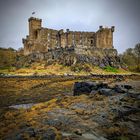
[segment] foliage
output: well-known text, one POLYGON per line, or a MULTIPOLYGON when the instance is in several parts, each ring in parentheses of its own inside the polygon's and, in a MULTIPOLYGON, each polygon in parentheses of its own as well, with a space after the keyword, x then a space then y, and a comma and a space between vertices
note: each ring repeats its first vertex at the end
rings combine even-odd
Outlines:
POLYGON ((103 69, 108 72, 112 72, 117 73, 118 71, 118 69, 110 66, 107 66, 103 69))
POLYGON ((121 56, 121 58, 126 65, 128 66, 129 70, 137 72, 140 72, 140 43, 136 44, 134 48, 128 48, 121 56))
POLYGON ((9 49, 4 48, 0 48, 0 68, 4 68, 9 67, 15 66, 14 65, 16 62, 16 53, 14 49, 12 48, 7 48, 9 49))

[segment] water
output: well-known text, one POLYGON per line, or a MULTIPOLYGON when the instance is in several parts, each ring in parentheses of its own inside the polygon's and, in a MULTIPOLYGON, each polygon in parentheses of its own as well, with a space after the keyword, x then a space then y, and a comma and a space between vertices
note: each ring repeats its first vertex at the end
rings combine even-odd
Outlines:
POLYGON ((31 108, 34 104, 35 103, 28 103, 30 104, 25 104, 13 105, 9 106, 9 108, 20 109, 27 109, 31 108))
POLYGON ((83 137, 90 140, 97 140, 99 138, 94 135, 89 133, 85 133, 81 135, 83 136, 83 137))
POLYGON ((72 134, 73 133, 62 132, 62 135, 65 136, 71 136, 72 134))

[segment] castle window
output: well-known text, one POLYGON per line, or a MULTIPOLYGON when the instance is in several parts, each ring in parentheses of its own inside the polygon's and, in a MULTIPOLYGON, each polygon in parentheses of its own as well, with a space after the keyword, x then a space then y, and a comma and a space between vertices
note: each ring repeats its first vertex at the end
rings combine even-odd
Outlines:
POLYGON ((35 37, 36 39, 38 34, 36 30, 35 32, 35 37))
POLYGON ((93 44, 93 40, 91 40, 91 44, 93 44))

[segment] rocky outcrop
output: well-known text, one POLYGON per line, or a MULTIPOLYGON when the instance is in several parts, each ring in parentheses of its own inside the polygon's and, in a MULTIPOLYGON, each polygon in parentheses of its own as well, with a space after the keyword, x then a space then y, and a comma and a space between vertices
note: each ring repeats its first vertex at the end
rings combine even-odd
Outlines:
POLYGON ((88 82, 75 82, 73 89, 73 95, 75 96, 79 95, 84 94, 88 95, 98 93, 102 95, 108 96, 115 95, 117 93, 125 93, 129 91, 131 89, 133 89, 132 86, 125 84, 116 84, 115 86, 111 87, 106 83, 100 82, 90 82, 86 81, 88 82))
POLYGON ((73 47, 71 48, 60 48, 52 50, 46 53, 33 53, 20 59, 20 63, 24 58, 25 63, 28 63, 29 65, 34 62, 39 61, 45 60, 47 64, 51 64, 55 62, 57 62, 66 66, 71 66, 77 64, 91 64, 95 66, 99 66, 99 67, 103 68, 107 66, 116 67, 116 68, 123 67, 123 64, 117 54, 117 51, 114 49, 102 49, 96 48, 88 49, 84 52, 86 53, 76 53, 74 48, 73 47))

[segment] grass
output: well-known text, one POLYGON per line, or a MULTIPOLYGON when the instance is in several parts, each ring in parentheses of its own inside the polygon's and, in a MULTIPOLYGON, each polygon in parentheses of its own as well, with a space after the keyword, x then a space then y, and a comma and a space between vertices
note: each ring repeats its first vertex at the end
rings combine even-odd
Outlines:
POLYGON ((107 72, 109 72, 118 73, 118 69, 110 66, 107 66, 103 69, 107 72))
POLYGON ((118 69, 108 66, 103 69, 100 68, 96 66, 94 66, 87 64, 77 64, 73 66, 64 66, 57 63, 51 65, 45 66, 45 64, 35 63, 35 64, 27 68, 28 67, 23 67, 19 69, 17 69, 14 67, 10 67, 0 68, 0 73, 16 75, 31 75, 35 74, 40 75, 69 75, 67 74, 74 75, 89 75, 90 73, 99 74, 115 74, 113 73, 122 74, 128 74, 132 73, 123 69, 118 69))

